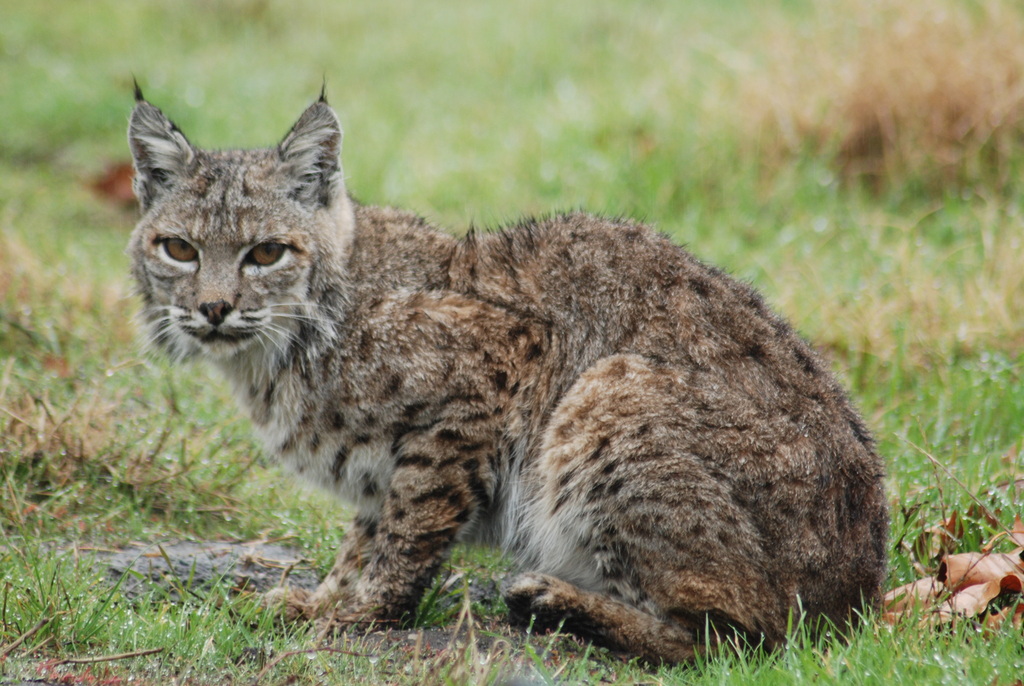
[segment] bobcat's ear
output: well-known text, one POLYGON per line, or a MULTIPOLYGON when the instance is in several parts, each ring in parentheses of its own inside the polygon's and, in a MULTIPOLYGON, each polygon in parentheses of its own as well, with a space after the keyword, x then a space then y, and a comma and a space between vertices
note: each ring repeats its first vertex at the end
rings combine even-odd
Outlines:
POLYGON ((343 190, 343 175, 340 160, 342 129, 337 116, 322 94, 320 99, 308 107, 278 146, 282 169, 291 184, 290 194, 301 203, 314 207, 329 207, 343 190))
POLYGON ((149 208, 158 196, 174 184, 176 180, 187 174, 195 158, 195 150, 180 130, 157 108, 141 98, 141 93, 136 86, 137 102, 130 119, 128 134, 135 170, 133 189, 143 211, 149 208))

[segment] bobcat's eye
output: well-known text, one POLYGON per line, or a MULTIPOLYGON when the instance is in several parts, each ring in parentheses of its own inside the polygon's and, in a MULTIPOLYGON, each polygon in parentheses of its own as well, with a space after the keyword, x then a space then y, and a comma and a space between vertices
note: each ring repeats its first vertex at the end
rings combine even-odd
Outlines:
POLYGON ((261 266, 269 266, 279 261, 287 249, 286 245, 279 243, 268 242, 257 245, 250 251, 246 257, 247 262, 261 266))
POLYGON ((163 240, 163 248, 167 255, 173 259, 180 262, 191 262, 197 259, 198 253, 196 248, 184 240, 179 238, 167 238, 163 240))

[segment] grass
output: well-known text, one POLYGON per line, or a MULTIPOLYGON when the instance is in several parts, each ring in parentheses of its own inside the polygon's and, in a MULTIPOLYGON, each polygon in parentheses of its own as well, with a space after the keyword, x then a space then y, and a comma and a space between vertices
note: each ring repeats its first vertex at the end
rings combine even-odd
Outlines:
MULTIPOLYGON (((350 190, 365 201, 405 206, 455 230, 571 207, 645 218, 705 258, 754 283, 830 357, 874 429, 888 463, 893 516, 891 587, 935 566, 935 549, 917 542, 954 510, 965 523, 953 550, 971 550, 1022 511, 1024 270, 1019 269, 1024 222, 1017 180, 1021 170, 1021 13, 1011 2, 916 0, 882 12, 843 0, 819 4, 544 2, 529 0, 505 6, 400 0, 329 4, 251 0, 60 3, 43 0, 7 12, 0 28, 0 317, 0 679, 45 678, 63 683, 346 683, 494 683, 511 674, 533 683, 1013 683, 1024 670, 1020 632, 978 635, 967 622, 949 631, 869 622, 850 642, 795 640, 779 655, 720 653, 690 668, 646 668, 561 637, 531 636, 525 643, 502 632, 501 608, 473 605, 458 582, 420 609, 423 628, 458 626, 493 638, 491 648, 457 647, 434 659, 423 651, 384 651, 358 637, 340 653, 306 652, 315 645, 306 629, 278 627, 249 599, 214 590, 175 604, 158 597, 129 602, 88 563, 88 549, 139 540, 292 538, 324 573, 340 535, 341 508, 294 486, 263 458, 225 390, 206 370, 174 368, 140 354, 134 339, 132 298, 123 249, 134 214, 91 193, 90 180, 127 155, 124 133, 133 77, 200 145, 253 146, 278 141, 325 79, 347 131, 344 159, 350 190), (860 157, 851 156, 873 122, 891 122, 860 157), (938 92, 962 117, 928 119, 938 92), (66 660, 161 651, 90 664, 66 660)), ((503 569, 494 556, 460 549, 449 572, 486 576, 503 569)))

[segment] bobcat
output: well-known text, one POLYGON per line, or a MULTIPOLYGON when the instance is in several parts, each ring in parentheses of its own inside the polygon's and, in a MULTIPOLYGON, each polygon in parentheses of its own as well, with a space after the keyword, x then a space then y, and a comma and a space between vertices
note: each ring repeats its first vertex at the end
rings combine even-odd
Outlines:
POLYGON ((339 157, 343 131, 322 93, 275 148, 241 151, 200 150, 138 90, 128 132, 142 216, 128 244, 147 341, 177 361, 206 359, 224 375, 266 447, 288 470, 358 506, 331 571, 315 592, 281 588, 270 594, 289 616, 315 619, 324 631, 407 617, 457 541, 499 545, 521 569, 502 589, 513 622, 563 630, 651 661, 680 662, 729 636, 775 647, 783 641, 792 612, 843 627, 880 598, 888 528, 882 464, 863 422, 818 355, 753 291, 641 224, 575 213, 528 220, 495 232, 453 237, 400 210, 360 205, 346 193, 339 157))

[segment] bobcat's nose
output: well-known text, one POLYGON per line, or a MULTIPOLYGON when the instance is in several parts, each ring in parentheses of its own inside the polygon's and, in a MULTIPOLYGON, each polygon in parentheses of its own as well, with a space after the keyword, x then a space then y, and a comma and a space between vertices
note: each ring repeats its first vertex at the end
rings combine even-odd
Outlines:
POLYGON ((203 303, 199 305, 199 312, 206 317, 209 323, 214 327, 219 326, 233 309, 231 304, 223 300, 210 303, 203 303))

